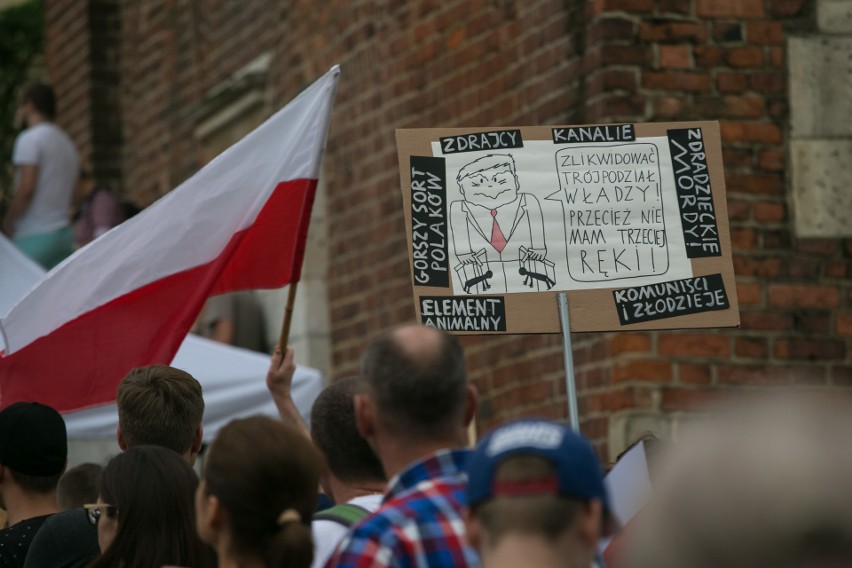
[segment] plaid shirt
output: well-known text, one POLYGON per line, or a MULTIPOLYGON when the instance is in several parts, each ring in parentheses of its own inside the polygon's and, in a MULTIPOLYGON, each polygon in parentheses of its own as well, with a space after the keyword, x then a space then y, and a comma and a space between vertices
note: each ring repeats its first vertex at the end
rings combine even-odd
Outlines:
POLYGON ((379 510, 356 526, 342 542, 327 564, 326 568, 340 567, 349 568, 388 567, 406 568, 445 567, 480 567, 479 556, 467 541, 461 512, 466 482, 465 466, 470 450, 445 450, 431 455, 413 464, 391 480, 379 510))

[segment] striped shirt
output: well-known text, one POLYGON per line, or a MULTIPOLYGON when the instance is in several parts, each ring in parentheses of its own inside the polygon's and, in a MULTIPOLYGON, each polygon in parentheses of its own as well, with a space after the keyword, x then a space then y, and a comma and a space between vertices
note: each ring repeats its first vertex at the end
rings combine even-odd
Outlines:
POLYGON ((469 450, 443 450, 413 464, 391 480, 379 510, 356 526, 342 542, 327 564, 326 568, 342 567, 349 568, 387 567, 404 568, 464 567, 479 568, 480 562, 477 551, 467 542, 462 514, 466 481, 465 467, 469 454, 469 450))

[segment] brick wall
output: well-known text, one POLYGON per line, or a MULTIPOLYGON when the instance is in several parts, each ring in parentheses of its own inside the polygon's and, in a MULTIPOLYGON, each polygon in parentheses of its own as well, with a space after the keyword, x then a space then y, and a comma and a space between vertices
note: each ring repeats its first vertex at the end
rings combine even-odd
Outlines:
MULTIPOLYGON (((578 334, 573 337, 583 430, 611 455, 643 424, 664 426, 713 399, 750 387, 794 383, 835 387, 852 386, 848 347, 852 326, 849 279, 852 244, 839 240, 800 240, 791 231, 786 174, 788 124, 785 37, 814 29, 814 3, 798 0, 405 1, 267 2, 256 0, 240 3, 207 0, 195 3, 155 2, 125 4, 122 13, 122 130, 124 141, 124 183, 142 204, 149 202, 195 170, 192 110, 210 89, 265 50, 271 52, 270 89, 276 108, 338 61, 343 70, 323 174, 328 191, 329 289, 335 375, 352 373, 370 335, 414 316, 394 143, 394 129, 416 127, 717 119, 721 121, 735 268, 742 314, 742 329, 679 332, 578 334)), ((560 339, 556 336, 464 338, 474 379, 483 395, 478 424, 484 428, 523 412, 558 417, 567 414, 560 339)), ((75 6, 70 0, 52 0, 49 5, 75 6)), ((69 64, 52 61, 52 70, 69 64)))

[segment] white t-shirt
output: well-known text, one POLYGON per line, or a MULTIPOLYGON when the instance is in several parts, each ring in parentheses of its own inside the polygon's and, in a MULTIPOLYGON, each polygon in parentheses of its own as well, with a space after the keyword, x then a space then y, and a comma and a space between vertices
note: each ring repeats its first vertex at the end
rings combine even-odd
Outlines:
MULTIPOLYGON (((330 557, 350 529, 337 522, 328 520, 314 520, 311 526, 314 542, 314 557, 311 568, 323 568, 330 557)), ((383 495, 379 494, 372 494, 354 498, 347 503, 357 505, 371 512, 375 512, 379 508, 383 495)))
POLYGON ((79 160, 74 144, 65 132, 53 123, 43 122, 23 131, 16 140, 13 153, 13 162, 16 168, 25 165, 37 165, 38 171, 35 192, 29 206, 15 224, 15 237, 22 237, 55 231, 69 225, 69 211, 80 169, 79 160))

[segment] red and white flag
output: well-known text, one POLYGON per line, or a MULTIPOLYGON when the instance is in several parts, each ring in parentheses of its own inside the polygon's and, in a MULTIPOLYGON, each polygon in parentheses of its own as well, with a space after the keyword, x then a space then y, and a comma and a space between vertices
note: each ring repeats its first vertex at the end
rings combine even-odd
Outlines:
POLYGON ((42 402, 64 412, 113 401, 117 385, 130 368, 171 361, 209 295, 244 289, 279 287, 299 280, 307 231, 339 73, 336 66, 293 101, 166 196, 136 216, 85 247, 55 268, 0 321, 7 353, 0 361, 0 408, 21 400, 42 402))

